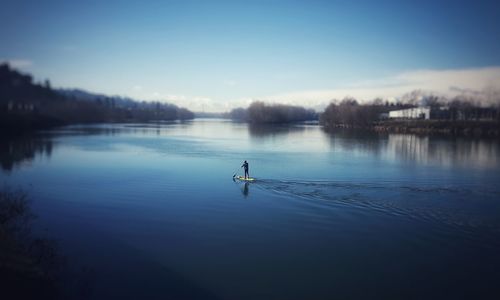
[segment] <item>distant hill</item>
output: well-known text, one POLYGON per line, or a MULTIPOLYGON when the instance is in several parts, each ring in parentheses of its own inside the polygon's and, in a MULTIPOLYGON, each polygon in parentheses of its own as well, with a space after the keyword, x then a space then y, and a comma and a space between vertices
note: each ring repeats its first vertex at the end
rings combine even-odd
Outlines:
POLYGON ((43 83, 34 83, 31 75, 23 74, 13 69, 7 64, 0 64, 0 133, 15 134, 29 130, 47 128, 58 125, 80 123, 127 122, 144 122, 158 120, 181 120, 194 118, 194 113, 186 109, 172 104, 156 102, 137 101, 129 98, 92 93, 78 89, 52 89, 48 80, 43 83))
POLYGON ((80 89, 57 89, 56 92, 68 98, 91 101, 95 101, 100 98, 104 98, 107 97, 106 95, 93 93, 80 89))
POLYGON ((66 97, 67 98, 86 101, 103 101, 110 100, 114 101, 116 105, 123 107, 133 107, 140 101, 132 99, 132 98, 116 96, 108 96, 108 95, 89 92, 81 89, 57 89, 56 92, 66 97))

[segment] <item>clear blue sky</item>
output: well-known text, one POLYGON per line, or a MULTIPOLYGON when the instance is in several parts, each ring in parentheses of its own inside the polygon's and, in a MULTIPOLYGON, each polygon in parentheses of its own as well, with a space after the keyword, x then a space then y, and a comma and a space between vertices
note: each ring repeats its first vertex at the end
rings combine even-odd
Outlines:
POLYGON ((228 103, 237 99, 256 98, 293 92, 337 89, 357 83, 419 70, 457 70, 500 66, 500 1, 148 1, 17 1, 2 2, 0 12, 0 59, 16 62, 27 72, 33 73, 39 79, 49 78, 54 86, 83 88, 94 91, 150 99, 171 99, 188 104, 194 99, 228 103))

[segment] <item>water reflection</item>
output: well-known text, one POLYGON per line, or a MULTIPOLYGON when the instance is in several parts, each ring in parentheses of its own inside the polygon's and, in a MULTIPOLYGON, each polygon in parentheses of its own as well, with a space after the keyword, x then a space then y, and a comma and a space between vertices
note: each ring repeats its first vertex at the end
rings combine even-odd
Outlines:
POLYGON ((249 183, 247 182, 245 182, 242 189, 242 192, 246 199, 247 196, 248 198, 249 192, 249 183))
POLYGON ((386 148, 387 156, 390 157, 397 158, 410 161, 423 162, 428 162, 429 156, 429 137, 424 137, 413 135, 393 134, 388 135, 388 142, 386 148))
POLYGON ((279 135, 285 136, 294 133, 303 132, 306 127, 301 125, 262 125, 248 124, 248 131, 251 137, 256 138, 263 138, 281 136, 279 135))
MULTIPOLYGON (((410 270, 417 276, 433 273, 422 271, 422 261, 428 261, 429 254, 447 265, 482 266, 476 256, 487 260, 497 257, 498 199, 498 173, 474 169, 456 170, 408 167, 405 160, 418 164, 467 164, 481 167, 498 165, 499 143, 491 140, 458 139, 396 134, 376 134, 360 131, 342 131, 327 135, 316 125, 258 127, 218 120, 202 120, 184 124, 164 124, 98 125, 64 128, 21 140, 1 143, 0 159, 22 161, 52 154, 50 164, 40 164, 40 159, 34 160, 32 170, 21 168, 12 176, 5 176, 6 181, 34 184, 41 221, 57 230, 58 236, 71 242, 68 253, 95 269, 96 298, 131 298, 155 298, 159 295, 169 295, 184 287, 173 299, 208 299, 212 289, 222 298, 241 299, 257 288, 274 298, 289 290, 289 282, 299 281, 302 293, 295 298, 327 298, 320 292, 331 286, 331 277, 344 278, 349 273, 348 281, 356 282, 360 274, 394 265, 389 277, 400 277, 410 270), (240 182, 231 185, 228 172, 240 167, 242 159, 249 159, 261 180, 254 183, 240 182), (255 257, 263 248, 268 259, 255 268, 255 257), (286 268, 276 268, 273 262, 287 252, 286 268), (466 249, 448 260, 451 249, 466 249), (293 270, 310 270, 312 274, 293 273, 293 270), (415 244, 421 249, 422 255, 415 255, 415 244), (269 284, 268 276, 282 281, 269 284), (372 245, 383 245, 372 252, 372 245), (462 188, 464 179, 471 183, 462 188), (363 154, 354 158, 353 151, 363 154), (374 267, 369 264, 374 261, 380 262, 374 267), (491 249, 485 256, 483 248, 491 249), (240 266, 235 274, 234 265, 240 266), (336 253, 334 262, 331 253, 336 253)), ((432 282, 451 275, 473 274, 485 271, 471 267, 462 273, 445 271, 434 276, 432 282)), ((374 282, 372 277, 361 278, 361 284, 385 287, 384 280, 374 282)))
POLYGON ((471 166, 481 168, 492 168, 499 165, 498 157, 500 153, 500 149, 497 141, 485 139, 445 138, 441 138, 430 136, 423 136, 396 134, 389 134, 388 139, 387 146, 384 150, 386 156, 390 158, 395 158, 407 161, 413 161, 422 164, 430 165, 433 164, 447 167, 456 166, 471 166))
POLYGON ((347 130, 338 130, 331 133, 323 132, 319 126, 311 125, 299 125, 257 126, 217 120, 202 120, 193 122, 95 125, 69 126, 35 135, 13 139, 4 139, 0 141, 0 167, 8 173, 21 164, 31 162, 38 157, 51 157, 55 143, 66 137, 81 136, 120 136, 124 139, 72 139, 70 145, 83 148, 100 149, 115 144, 128 145, 152 149, 157 152, 200 156, 221 155, 221 149, 249 149, 288 152, 314 153, 325 152, 361 153, 377 159, 396 160, 413 163, 448 167, 457 166, 485 168, 497 168, 500 164, 500 145, 497 140, 433 136, 421 136, 409 134, 379 134, 365 131, 347 130), (159 140, 149 139, 152 135, 166 137, 159 140))
POLYGON ((82 125, 75 125, 67 126, 57 129, 46 131, 44 133, 53 137, 72 135, 73 136, 88 136, 97 135, 110 136, 131 134, 154 135, 159 135, 167 132, 171 129, 185 129, 192 126, 192 121, 174 121, 170 122, 158 122, 142 123, 120 124, 104 124, 82 125))
POLYGON ((323 131, 325 135, 330 141, 331 148, 335 150, 349 151, 366 152, 378 155, 385 147, 383 145, 387 143, 386 136, 379 134, 374 133, 370 131, 362 130, 357 130, 339 129, 332 132, 323 131))
POLYGON ((25 137, 9 140, 0 140, 0 165, 2 169, 8 172, 12 171, 15 168, 24 163, 33 161, 36 156, 43 156, 50 157, 53 150, 53 143, 51 139, 44 138, 25 137))
POLYGON ((390 160, 397 160, 428 165, 435 165, 447 167, 456 166, 476 167, 481 168, 494 168, 499 166, 500 149, 498 141, 491 139, 479 139, 433 136, 422 136, 410 134, 381 134, 364 131, 348 130, 340 130, 332 133, 325 133, 325 135, 330 141, 330 146, 333 151, 352 152, 358 152, 365 153, 390 160))
POLYGON ((11 299, 87 299, 92 289, 92 279, 86 269, 75 269, 71 261, 63 254, 56 240, 43 234, 38 230, 35 221, 37 216, 32 209, 32 202, 26 191, 19 189, 15 189, 5 186, 0 189, 0 233, 0 278, 2 278, 2 294, 15 296, 11 299))
MULTIPOLYGON (((244 197, 247 198, 249 195, 249 187, 250 183, 248 182, 243 182, 240 186, 241 191, 244 197)), ((235 184, 240 184, 241 182, 233 177, 233 182, 235 182, 235 184)))

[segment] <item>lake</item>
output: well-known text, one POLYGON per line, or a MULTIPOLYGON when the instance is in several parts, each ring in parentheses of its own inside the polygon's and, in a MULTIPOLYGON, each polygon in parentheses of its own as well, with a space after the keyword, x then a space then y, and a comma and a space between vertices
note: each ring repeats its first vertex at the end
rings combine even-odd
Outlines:
POLYGON ((443 299, 497 298, 500 294, 500 145, 498 140, 342 131, 328 134, 315 124, 261 127, 215 119, 198 119, 191 122, 70 126, 12 140, 3 140, 0 149, 0 183, 25 189, 32 200, 37 234, 55 239, 60 250, 74 270, 83 270, 90 299, 443 299), (251 176, 258 180, 247 184, 232 180, 233 174, 241 174, 243 160, 249 161, 251 176))

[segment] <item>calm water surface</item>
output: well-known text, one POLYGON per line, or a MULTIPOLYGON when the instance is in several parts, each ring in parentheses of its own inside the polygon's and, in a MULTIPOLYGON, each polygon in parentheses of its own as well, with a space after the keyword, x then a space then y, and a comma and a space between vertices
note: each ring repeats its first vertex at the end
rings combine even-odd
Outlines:
POLYGON ((346 132, 328 134, 315 125, 304 125, 258 128, 222 120, 197 120, 185 123, 73 126, 11 141, 3 141, 0 150, 0 183, 26 188, 32 199, 40 233, 58 240, 61 250, 71 263, 90 274, 90 299, 387 299, 472 298, 500 297, 500 147, 499 141, 459 138, 421 137, 410 135, 380 135, 346 132), (233 173, 243 173, 239 167, 246 158, 250 164, 250 174, 259 180, 249 184, 231 181, 233 173))

